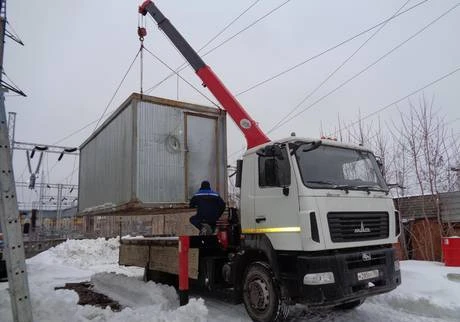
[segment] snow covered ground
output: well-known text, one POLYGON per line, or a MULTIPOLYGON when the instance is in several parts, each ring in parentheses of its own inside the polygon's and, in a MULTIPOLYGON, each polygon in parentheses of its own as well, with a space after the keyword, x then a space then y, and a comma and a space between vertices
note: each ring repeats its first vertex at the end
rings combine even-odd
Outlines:
MULTIPOLYGON (((98 239, 94 240, 70 240, 58 246, 27 260, 34 321, 52 322, 95 321, 134 321, 249 321, 242 305, 233 305, 211 298, 192 298, 188 305, 179 308, 177 294, 172 287, 150 282, 146 283, 142 282, 143 269, 118 266, 118 239, 98 239), (77 305, 79 295, 71 290, 53 290, 57 286, 62 286, 66 283, 85 281, 92 280, 97 291, 107 295, 121 304, 125 308, 118 312, 86 305, 77 305)), ((370 321, 374 322, 387 321, 460 321, 460 280, 448 279, 447 274, 460 274, 460 268, 449 268, 440 263, 430 262, 406 261, 401 263, 403 284, 393 292, 368 299, 362 306, 350 312, 309 312, 298 306, 293 308, 292 321, 370 321)), ((0 322, 12 322, 8 283, 0 283, 0 322)))

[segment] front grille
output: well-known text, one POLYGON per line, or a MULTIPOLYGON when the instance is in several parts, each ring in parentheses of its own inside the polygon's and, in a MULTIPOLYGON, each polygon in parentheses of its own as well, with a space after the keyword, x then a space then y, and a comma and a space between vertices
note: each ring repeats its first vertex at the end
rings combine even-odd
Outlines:
POLYGON ((389 217, 387 212, 364 212, 360 213, 352 212, 331 212, 327 215, 331 239, 334 242, 349 242, 381 239, 389 237, 389 217))

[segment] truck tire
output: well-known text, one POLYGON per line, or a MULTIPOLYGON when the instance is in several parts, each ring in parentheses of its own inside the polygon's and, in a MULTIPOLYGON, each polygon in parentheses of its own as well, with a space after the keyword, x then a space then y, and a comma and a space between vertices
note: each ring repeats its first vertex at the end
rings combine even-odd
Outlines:
POLYGON ((283 299, 281 295, 280 287, 269 265, 265 262, 253 262, 247 269, 244 276, 243 287, 243 300, 246 310, 253 321, 262 322, 283 321, 287 318, 289 311, 289 307, 286 299, 283 299))
POLYGON ((361 305, 365 302, 365 298, 361 299, 360 299, 345 303, 339 305, 334 307, 335 310, 351 310, 361 305))

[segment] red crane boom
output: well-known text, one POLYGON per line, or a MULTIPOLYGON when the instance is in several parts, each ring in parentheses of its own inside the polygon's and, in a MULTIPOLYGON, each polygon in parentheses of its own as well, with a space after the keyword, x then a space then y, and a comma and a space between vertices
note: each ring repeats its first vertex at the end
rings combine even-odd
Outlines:
POLYGON ((246 139, 248 149, 271 141, 260 128, 257 123, 253 120, 242 106, 225 86, 209 66, 207 66, 201 58, 171 23, 156 6, 151 0, 146 0, 139 8, 139 13, 143 15, 150 14, 158 25, 190 64, 203 82, 203 86, 208 87, 211 92, 227 112, 242 132, 246 139))

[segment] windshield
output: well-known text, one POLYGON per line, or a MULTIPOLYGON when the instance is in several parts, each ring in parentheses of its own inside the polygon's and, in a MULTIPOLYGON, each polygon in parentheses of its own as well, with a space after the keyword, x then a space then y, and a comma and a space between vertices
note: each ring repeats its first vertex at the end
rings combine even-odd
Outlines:
POLYGON ((300 145, 296 150, 296 156, 299 166, 301 175, 304 185, 311 188, 315 188, 365 190, 373 190, 386 191, 388 190, 374 156, 372 153, 365 151, 322 145, 312 150, 310 142, 300 145))

